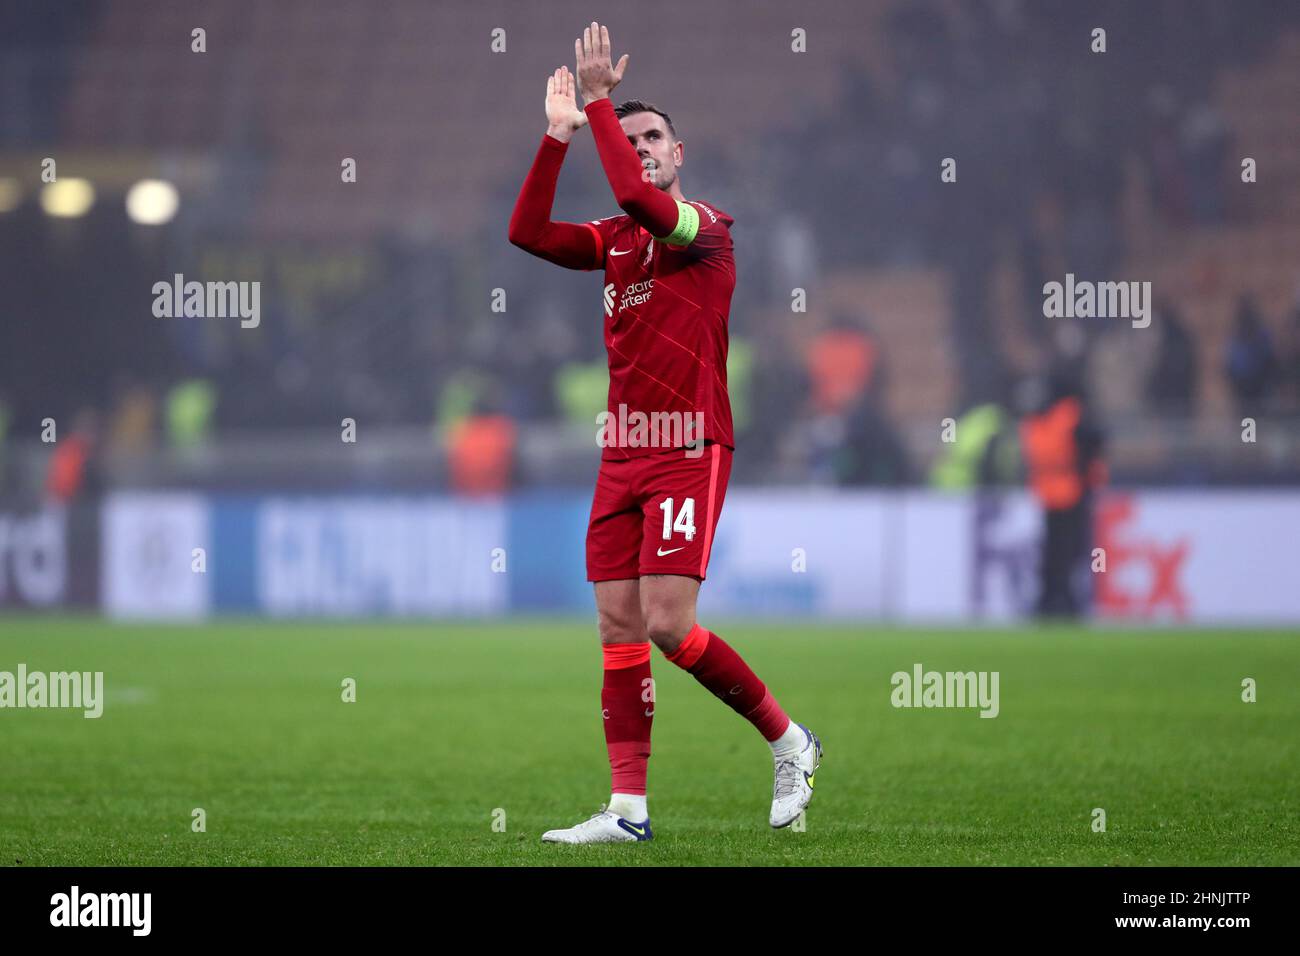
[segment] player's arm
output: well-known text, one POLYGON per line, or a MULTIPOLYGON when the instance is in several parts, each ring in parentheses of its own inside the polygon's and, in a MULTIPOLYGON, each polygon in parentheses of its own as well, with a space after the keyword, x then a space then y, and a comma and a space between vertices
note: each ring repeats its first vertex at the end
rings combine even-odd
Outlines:
POLYGON ((510 220, 508 237, 511 243, 535 255, 567 268, 589 270, 600 267, 604 260, 603 242, 598 231, 591 225, 551 221, 551 213, 560 169, 573 133, 587 123, 586 115, 577 109, 573 76, 562 66, 548 79, 546 105, 548 128, 525 180, 510 220))
POLYGON ((594 22, 575 43, 578 75, 585 103, 585 113, 590 123, 600 159, 619 207, 654 237, 675 245, 688 245, 698 228, 698 211, 687 203, 679 202, 644 179, 642 166, 635 149, 628 140, 615 114, 609 93, 621 81, 628 57, 625 53, 616 67, 612 65, 608 30, 594 22))
POLYGON ((686 245, 693 239, 699 224, 697 211, 688 203, 680 202, 644 179, 642 164, 623 131, 608 96, 588 103, 586 110, 601 161, 619 207, 654 237, 675 245, 686 245))

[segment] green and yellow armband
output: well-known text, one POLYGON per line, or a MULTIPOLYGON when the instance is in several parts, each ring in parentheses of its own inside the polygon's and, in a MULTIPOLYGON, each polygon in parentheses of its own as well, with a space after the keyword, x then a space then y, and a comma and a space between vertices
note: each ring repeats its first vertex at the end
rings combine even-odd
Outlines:
POLYGON ((666 237, 656 237, 657 240, 670 245, 682 246, 689 245, 697 235, 699 228, 699 214, 693 205, 677 200, 679 216, 675 229, 666 237))

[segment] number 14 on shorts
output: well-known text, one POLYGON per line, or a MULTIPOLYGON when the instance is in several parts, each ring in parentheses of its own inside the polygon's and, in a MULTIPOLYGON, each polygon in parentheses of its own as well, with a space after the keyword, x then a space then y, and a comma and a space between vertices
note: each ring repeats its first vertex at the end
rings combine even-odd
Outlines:
POLYGON ((674 499, 670 497, 664 500, 659 507, 664 513, 664 518, 662 538, 666 541, 671 540, 673 532, 684 532, 686 542, 693 541, 696 531, 694 522, 695 500, 692 496, 684 499, 680 510, 674 520, 674 499))

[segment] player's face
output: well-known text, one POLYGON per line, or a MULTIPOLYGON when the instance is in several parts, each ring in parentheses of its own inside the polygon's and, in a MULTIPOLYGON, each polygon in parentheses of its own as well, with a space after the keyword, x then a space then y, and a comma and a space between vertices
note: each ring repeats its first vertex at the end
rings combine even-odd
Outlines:
POLYGON ((683 144, 675 140, 669 132, 662 117, 653 112, 642 112, 623 117, 620 121, 622 128, 641 159, 644 171, 648 169, 647 180, 661 190, 669 189, 676 179, 676 169, 682 165, 684 153, 683 144))

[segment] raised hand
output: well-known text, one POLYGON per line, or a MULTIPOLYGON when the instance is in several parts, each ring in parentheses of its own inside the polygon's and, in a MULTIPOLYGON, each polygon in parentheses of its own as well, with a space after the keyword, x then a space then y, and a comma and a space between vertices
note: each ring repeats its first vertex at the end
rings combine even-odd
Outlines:
POLYGON ((606 97, 621 81, 629 58, 627 54, 623 55, 616 66, 612 65, 610 40, 608 29, 593 21, 580 38, 575 39, 578 83, 585 103, 606 97))
POLYGON ((573 132, 587 124, 588 120, 584 112, 577 107, 575 92, 575 79, 566 66, 561 66, 548 78, 545 107, 548 124, 548 134, 566 143, 573 132))

